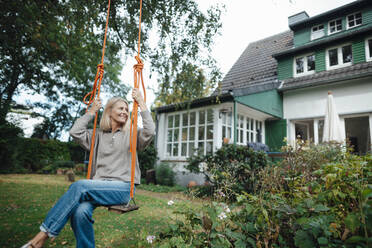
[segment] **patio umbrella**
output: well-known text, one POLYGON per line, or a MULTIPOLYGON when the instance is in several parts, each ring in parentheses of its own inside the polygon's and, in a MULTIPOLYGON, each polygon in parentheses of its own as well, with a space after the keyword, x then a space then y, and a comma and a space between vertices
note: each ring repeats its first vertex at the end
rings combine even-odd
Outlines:
POLYGON ((326 108, 324 125, 323 138, 323 142, 335 141, 338 142, 343 142, 343 139, 339 117, 337 112, 333 97, 332 92, 328 91, 328 96, 326 108))

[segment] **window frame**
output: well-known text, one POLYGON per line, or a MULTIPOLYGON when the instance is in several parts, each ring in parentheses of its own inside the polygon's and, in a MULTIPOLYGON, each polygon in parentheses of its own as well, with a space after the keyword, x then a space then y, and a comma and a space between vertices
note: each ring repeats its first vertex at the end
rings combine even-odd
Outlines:
POLYGON ((315 53, 308 53, 303 55, 294 57, 293 62, 293 73, 294 77, 299 77, 314 74, 316 70, 316 66, 315 64, 314 70, 308 71, 307 66, 308 68, 308 64, 307 57, 314 55, 314 65, 316 60, 315 55, 315 53), (296 62, 297 58, 298 60, 300 58, 304 58, 304 72, 301 73, 297 73, 296 62))
POLYGON ((319 25, 312 26, 311 31, 311 35, 310 35, 311 40, 313 40, 321 38, 325 36, 325 28, 324 24, 317 24, 319 25), (317 27, 318 28, 320 27, 318 26, 323 26, 322 33, 322 35, 320 36, 315 36, 320 33, 321 33, 320 30, 318 30, 314 32, 313 29, 317 27))
POLYGON ((363 15, 361 11, 357 11, 359 12, 355 12, 347 15, 346 18, 346 29, 350 29, 363 25, 363 15), (349 25, 349 16, 354 16, 355 19, 355 15, 360 13, 361 15, 361 24, 356 24, 355 22, 355 25, 351 27, 349 25))
POLYGON ((339 18, 331 20, 328 22, 328 35, 336 34, 337 33, 341 32, 343 27, 342 26, 342 18, 339 18), (330 23, 333 22, 335 22, 336 26, 336 30, 337 29, 337 25, 336 23, 337 21, 341 21, 341 30, 337 30, 333 32, 331 32, 331 27, 330 23))
POLYGON ((351 62, 349 62, 343 63, 343 59, 342 48, 346 46, 351 46, 351 53, 352 51, 352 43, 345 43, 340 45, 331 47, 327 49, 326 50, 326 70, 331 70, 341 68, 348 66, 353 65, 353 52, 351 62), (329 50, 337 49, 337 56, 338 64, 336 65, 330 66, 329 50))
POLYGON ((212 132, 214 133, 216 129, 215 126, 215 108, 199 108, 197 109, 170 113, 166 115, 165 143, 164 156, 167 159, 185 159, 196 153, 190 153, 190 144, 188 143, 193 143, 193 149, 198 149, 199 143, 203 142, 203 152, 204 156, 207 152, 208 143, 212 143, 212 152, 214 152, 215 145, 214 136, 212 139, 208 139, 208 126, 212 126, 212 132), (186 140, 182 140, 183 128, 187 128, 187 136, 186 140), (204 110, 204 124, 199 123, 200 121, 200 112, 204 110), (199 128, 203 128, 204 135, 203 139, 199 139, 199 128), (190 141, 190 129, 194 127, 194 139, 190 141), (208 122, 208 110, 212 111, 212 118, 211 122, 208 122), (186 143, 186 157, 182 153, 182 145, 186 143), (191 119, 190 117, 193 112, 195 116, 194 124, 191 125, 191 119), (183 125, 184 114, 187 114, 187 122, 186 126, 183 125), (174 142, 174 131, 176 128, 178 131, 178 136, 174 142), (173 154, 174 150, 174 144, 177 144, 178 147, 177 154, 173 154), (178 114, 179 118, 179 123, 177 127, 175 125, 175 119, 178 114), (170 141, 168 141, 168 131, 172 131, 171 133, 172 137, 170 141), (171 117, 173 118, 172 127, 169 127, 169 119, 171 117), (168 153, 168 147, 169 143, 171 145, 170 149, 170 153, 168 153))
POLYGON ((369 56, 370 52, 371 54, 372 47, 372 45, 370 49, 368 42, 370 40, 372 40, 372 36, 368 37, 365 40, 365 53, 366 61, 368 62, 372 61, 372 56, 369 56))

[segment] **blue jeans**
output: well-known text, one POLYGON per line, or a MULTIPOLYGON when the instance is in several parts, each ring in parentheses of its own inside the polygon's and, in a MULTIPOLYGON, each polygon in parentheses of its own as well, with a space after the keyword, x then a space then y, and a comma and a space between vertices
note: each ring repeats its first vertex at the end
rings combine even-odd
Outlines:
POLYGON ((94 234, 93 225, 94 221, 92 217, 93 211, 97 206, 103 206, 125 204, 129 202, 130 198, 130 182, 101 180, 80 180, 70 185, 68 190, 58 201, 49 212, 43 223, 40 227, 40 230, 46 232, 50 238, 58 235, 70 218, 71 220, 71 225, 75 235, 77 244, 76 247, 95 247, 94 234))

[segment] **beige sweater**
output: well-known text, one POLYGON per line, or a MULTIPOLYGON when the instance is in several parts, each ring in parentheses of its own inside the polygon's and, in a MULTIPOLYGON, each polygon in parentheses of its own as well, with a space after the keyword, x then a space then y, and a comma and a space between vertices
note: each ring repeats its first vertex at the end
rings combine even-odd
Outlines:
MULTIPOLYGON (((130 142, 130 132, 118 130, 113 134, 113 133, 97 129, 92 165, 92 170, 91 174, 93 179, 110 180, 117 180, 130 182, 131 178, 131 154, 129 150, 130 142)), ((94 117, 95 115, 85 114, 75 122, 69 133, 74 139, 78 143, 85 149, 89 151, 90 149, 93 129, 87 129, 88 124, 94 117)), ((155 133, 155 126, 149 111, 143 111, 141 113, 143 124, 143 128, 138 129, 137 138, 137 150, 143 150, 151 141, 155 133)), ((135 176, 134 184, 140 184, 141 173, 138 162, 138 157, 136 157, 135 176)))

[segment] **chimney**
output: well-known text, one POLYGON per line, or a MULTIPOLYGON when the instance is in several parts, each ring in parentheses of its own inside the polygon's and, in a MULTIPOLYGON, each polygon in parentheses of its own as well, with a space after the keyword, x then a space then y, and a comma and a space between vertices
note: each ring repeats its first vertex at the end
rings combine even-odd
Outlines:
POLYGON ((301 12, 296 14, 289 17, 288 18, 288 25, 291 26, 297 23, 307 19, 309 18, 309 15, 305 12, 307 11, 303 11, 301 12))

